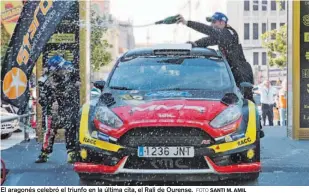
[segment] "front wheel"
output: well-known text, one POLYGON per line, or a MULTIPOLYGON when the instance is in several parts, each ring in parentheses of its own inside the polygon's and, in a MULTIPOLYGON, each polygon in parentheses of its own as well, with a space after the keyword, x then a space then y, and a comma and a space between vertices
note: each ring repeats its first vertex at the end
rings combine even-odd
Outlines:
POLYGON ((258 172, 256 173, 249 173, 247 176, 248 180, 253 181, 257 180, 259 177, 260 173, 258 172))
POLYGON ((8 133, 4 134, 1 134, 1 139, 7 139, 12 136, 12 133, 8 133))

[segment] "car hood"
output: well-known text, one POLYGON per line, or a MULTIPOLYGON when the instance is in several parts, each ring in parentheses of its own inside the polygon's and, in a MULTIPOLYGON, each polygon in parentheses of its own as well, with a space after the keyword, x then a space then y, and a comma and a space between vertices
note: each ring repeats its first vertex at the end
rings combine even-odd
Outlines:
POLYGON ((175 119, 179 120, 206 121, 212 120, 215 116, 223 110, 226 106, 219 101, 201 100, 159 100, 146 102, 137 106, 130 105, 112 108, 113 112, 117 114, 121 119, 127 122, 142 121, 144 122, 148 120, 155 120, 158 122, 171 119, 170 122, 171 122, 175 119))
MULTIPOLYGON (((151 92, 147 91, 113 91, 112 96, 114 100, 113 104, 109 108, 118 115, 121 119, 129 122, 134 121, 156 119, 156 120, 175 119, 179 119, 201 121, 207 121, 211 120, 227 106, 220 101, 224 95, 231 91, 204 91, 192 90, 190 91, 155 91, 151 92)), ((100 102, 104 101, 101 96, 100 102)))

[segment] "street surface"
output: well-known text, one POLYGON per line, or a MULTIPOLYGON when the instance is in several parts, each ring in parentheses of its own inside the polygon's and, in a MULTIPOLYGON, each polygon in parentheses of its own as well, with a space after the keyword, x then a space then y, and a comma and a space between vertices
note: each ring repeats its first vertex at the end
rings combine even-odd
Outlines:
MULTIPOLYGON (((309 141, 294 141, 286 137, 286 128, 282 127, 264 127, 266 136, 261 141, 262 172, 257 182, 236 182, 230 181, 226 182, 206 183, 183 183, 183 185, 236 185, 259 186, 284 186, 288 185, 297 186, 304 186, 309 185, 309 141)), ((66 163, 66 155, 64 143, 55 144, 54 148, 54 152, 51 156, 47 164, 35 164, 34 161, 40 151, 40 145, 33 140, 29 142, 21 142, 22 138, 18 140, 14 134, 16 145, 7 149, 7 144, 8 140, 2 141, 1 146, 1 157, 5 162, 10 172, 4 185, 9 186, 75 186, 81 185, 78 175, 72 170, 72 166, 66 163)), ((163 183, 145 183, 142 185, 164 185, 163 183)), ((104 185, 104 183, 98 182, 87 185, 104 185)), ((181 184, 166 183, 165 185, 182 185, 181 184)), ((135 185, 138 183, 128 183, 125 185, 135 185)))

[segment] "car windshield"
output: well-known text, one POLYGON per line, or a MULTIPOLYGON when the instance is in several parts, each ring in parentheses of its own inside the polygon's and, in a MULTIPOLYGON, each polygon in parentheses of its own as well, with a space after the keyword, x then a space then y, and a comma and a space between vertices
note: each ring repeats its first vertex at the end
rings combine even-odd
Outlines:
POLYGON ((171 89, 201 90, 222 90, 231 86, 231 82, 228 70, 225 64, 222 60, 213 60, 202 58, 176 58, 138 58, 119 63, 112 75, 108 86, 113 89, 126 90, 167 90, 171 89))

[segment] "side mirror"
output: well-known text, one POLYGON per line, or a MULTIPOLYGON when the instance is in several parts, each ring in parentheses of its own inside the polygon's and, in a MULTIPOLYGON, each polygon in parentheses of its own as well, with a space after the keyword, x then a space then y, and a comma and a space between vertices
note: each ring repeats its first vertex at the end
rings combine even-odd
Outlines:
POLYGON ((95 82, 94 83, 94 87, 95 87, 101 90, 102 92, 104 88, 106 83, 105 81, 97 81, 95 82))
POLYGON ((238 96, 236 94, 232 93, 229 93, 225 94, 223 98, 222 97, 221 102, 227 105, 229 105, 237 103, 239 100, 238 96))
POLYGON ((240 86, 241 90, 240 88, 242 94, 244 95, 246 91, 253 90, 254 86, 254 85, 248 82, 243 82, 239 84, 241 85, 240 86))
POLYGON ((241 88, 252 88, 253 90, 254 86, 254 85, 248 82, 244 82, 240 83, 241 88))

